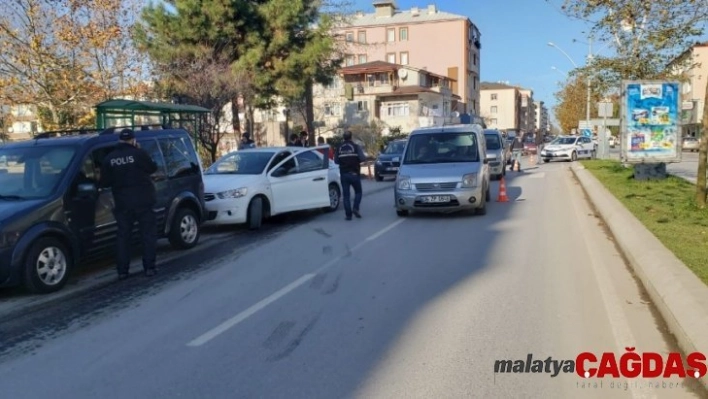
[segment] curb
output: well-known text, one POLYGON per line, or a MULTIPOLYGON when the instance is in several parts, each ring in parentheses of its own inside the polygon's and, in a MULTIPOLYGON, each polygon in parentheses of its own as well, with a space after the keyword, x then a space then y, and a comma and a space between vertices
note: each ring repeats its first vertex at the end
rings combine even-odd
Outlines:
MULTIPOLYGON (((8 320, 16 318, 39 309, 49 302, 65 300, 80 296, 92 290, 99 289, 117 282, 116 276, 114 268, 110 267, 106 270, 97 269, 96 272, 78 280, 70 281, 64 289, 55 293, 44 295, 32 295, 27 297, 27 301, 16 305, 11 305, 7 310, 0 310, 0 320, 8 320), (72 286, 73 283, 77 284, 72 286)), ((209 250, 212 247, 223 243, 233 238, 229 236, 208 241, 202 245, 198 245, 193 251, 199 253, 209 250)), ((376 183, 382 185, 372 190, 367 190, 363 192, 363 197, 391 189, 393 185, 384 183, 376 183)), ((142 269, 141 259, 131 260, 131 275, 140 274, 142 269)), ((181 256, 178 254, 175 256, 170 256, 160 259, 158 254, 157 266, 159 267, 176 260, 181 256)))
MULTIPOLYGON (((667 324, 670 331, 675 337, 681 350, 686 354, 698 352, 708 355, 708 287, 670 251, 617 199, 605 188, 599 180, 583 167, 573 166, 571 170, 578 180, 587 197, 611 232, 620 250, 626 258, 667 324)), ((700 382, 708 389, 708 378, 703 377, 700 382)), ((628 347, 634 343, 626 343, 628 347)))

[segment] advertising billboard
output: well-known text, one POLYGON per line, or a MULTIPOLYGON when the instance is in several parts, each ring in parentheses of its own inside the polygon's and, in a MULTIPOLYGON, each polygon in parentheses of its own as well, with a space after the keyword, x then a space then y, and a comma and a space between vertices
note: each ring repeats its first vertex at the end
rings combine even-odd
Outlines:
POLYGON ((679 82, 654 81, 623 81, 622 113, 623 127, 621 142, 622 142, 622 159, 628 163, 661 163, 680 162, 681 158, 680 142, 681 126, 681 110, 680 87, 679 82))

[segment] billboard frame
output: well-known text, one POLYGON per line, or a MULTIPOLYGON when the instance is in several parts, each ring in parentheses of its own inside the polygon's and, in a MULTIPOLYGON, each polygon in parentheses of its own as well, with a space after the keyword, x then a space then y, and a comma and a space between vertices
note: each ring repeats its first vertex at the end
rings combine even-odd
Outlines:
MULTIPOLYGON (((682 131, 681 114, 682 99, 681 86, 680 82, 672 80, 623 80, 621 88, 620 125, 621 125, 620 138, 620 145, 621 149, 620 156, 622 161, 629 164, 679 163, 682 159, 681 138, 682 131), (664 107, 674 105, 676 112, 675 117, 671 123, 665 125, 653 124, 643 124, 635 123, 632 113, 636 110, 632 107, 630 107, 628 89, 635 85, 641 86, 646 85, 661 85, 662 89, 662 98, 661 106, 664 107), (633 132, 640 126, 645 126, 645 129, 660 126, 664 128, 673 128, 674 133, 673 154, 668 154, 654 155, 645 151, 631 151, 632 149, 632 138, 633 132), (664 95, 665 85, 669 85, 675 93, 675 102, 668 102, 664 95), (632 152, 638 152, 642 153, 639 157, 632 152)), ((645 134, 639 137, 644 138, 645 134)))

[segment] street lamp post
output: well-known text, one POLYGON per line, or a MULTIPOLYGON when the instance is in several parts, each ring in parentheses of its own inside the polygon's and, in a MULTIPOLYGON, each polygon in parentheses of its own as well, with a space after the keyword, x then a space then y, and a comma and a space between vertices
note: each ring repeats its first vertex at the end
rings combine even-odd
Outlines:
MULTIPOLYGON (((588 76, 587 83, 586 111, 586 121, 588 122, 590 121, 591 107, 591 78, 588 76)), ((577 63, 563 50, 554 43, 549 41, 548 45, 555 48, 568 58, 575 68, 577 69, 578 67, 577 63)), ((588 64, 592 59, 592 37, 590 37, 589 46, 589 52, 587 58, 588 64)))

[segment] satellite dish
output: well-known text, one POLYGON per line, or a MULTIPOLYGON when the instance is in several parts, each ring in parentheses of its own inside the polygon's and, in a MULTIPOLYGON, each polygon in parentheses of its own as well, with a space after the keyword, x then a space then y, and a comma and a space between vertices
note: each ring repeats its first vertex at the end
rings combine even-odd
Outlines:
POLYGON ((408 75, 408 71, 405 69, 399 69, 398 74, 402 79, 405 79, 407 76, 408 75))

